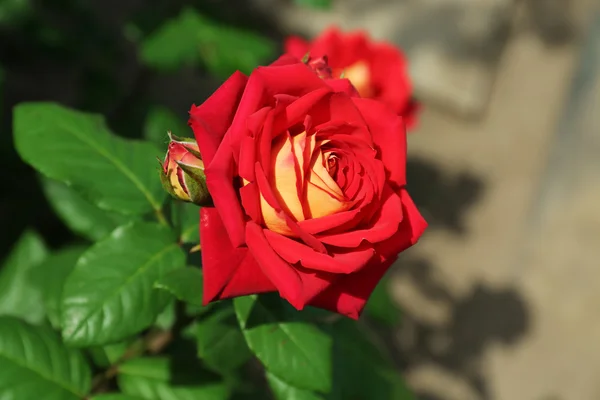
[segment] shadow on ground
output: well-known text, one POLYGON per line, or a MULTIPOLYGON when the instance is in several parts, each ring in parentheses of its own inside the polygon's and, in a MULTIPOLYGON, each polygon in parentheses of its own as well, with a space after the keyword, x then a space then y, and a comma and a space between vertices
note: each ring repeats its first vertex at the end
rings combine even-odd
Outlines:
MULTIPOLYGON (((493 288, 480 284, 476 284, 469 295, 463 298, 453 296, 444 286, 432 278, 432 265, 423 259, 406 261, 395 272, 399 275, 409 275, 419 290, 427 299, 444 302, 448 307, 450 315, 448 320, 440 325, 422 323, 423 319, 404 312, 402 325, 397 334, 401 356, 399 362, 405 370, 433 364, 470 385, 473 390, 479 394, 481 399, 490 399, 481 359, 488 346, 495 344, 510 346, 515 345, 528 331, 530 324, 530 315, 526 304, 519 293, 510 287, 502 288, 493 288)), ((432 393, 421 393, 423 400, 444 400, 432 393)))

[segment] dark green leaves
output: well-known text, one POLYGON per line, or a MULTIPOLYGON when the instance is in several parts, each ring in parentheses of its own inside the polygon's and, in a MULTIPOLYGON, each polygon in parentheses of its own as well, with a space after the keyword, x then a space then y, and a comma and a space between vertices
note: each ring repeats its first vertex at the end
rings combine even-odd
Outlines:
POLYGON ((397 400, 416 400, 391 362, 383 353, 384 349, 376 347, 370 339, 367 332, 359 328, 355 322, 348 320, 340 320, 333 327, 334 351, 334 373, 335 377, 333 391, 327 400, 366 399, 397 400))
POLYGON ((46 247, 42 240, 36 233, 29 231, 24 233, 0 269, 0 315, 11 315, 20 317, 34 323, 40 322, 44 316, 44 310, 40 305, 42 301, 41 294, 30 278, 37 266, 43 261, 47 254, 46 247))
POLYGON ((168 291, 178 299, 193 305, 202 305, 202 274, 199 269, 192 267, 185 268, 180 268, 168 273, 155 283, 155 288, 168 291))
POLYGON ((14 132, 16 148, 23 159, 45 175, 73 186, 100 208, 128 214, 140 214, 160 209, 165 196, 160 183, 156 176, 156 157, 159 153, 158 149, 151 144, 127 140, 114 135, 109 131, 102 117, 73 110, 51 103, 22 103, 14 108, 14 132))
POLYGON ((168 303, 170 296, 163 291, 155 290, 152 285, 169 272, 178 268, 185 264, 185 255, 175 243, 171 231, 159 225, 147 223, 136 223, 116 230, 108 237, 93 246, 81 256, 73 272, 68 278, 63 290, 62 305, 62 328, 63 338, 71 344, 80 346, 99 345, 117 341, 136 333, 149 326, 168 303))
POLYGON ((210 25, 205 25, 200 33, 199 48, 203 62, 207 69, 212 73, 223 78, 227 77, 237 70, 248 74, 259 65, 268 62, 273 57, 275 48, 273 44, 266 39, 251 32, 233 28, 228 26, 210 25))
POLYGON ((267 377, 267 381, 274 395, 275 399, 280 400, 323 400, 323 398, 311 391, 307 390, 299 389, 290 385, 284 381, 278 378, 274 375, 267 372, 266 377, 267 377))
POLYGON ((184 243, 198 244, 200 242, 199 231, 199 217, 200 209, 197 205, 190 203, 185 203, 181 202, 177 205, 178 209, 177 218, 181 229, 180 236, 180 240, 184 243))
POLYGON ((187 64, 195 65, 200 59, 198 47, 197 37, 205 21, 193 9, 186 9, 176 18, 166 21, 159 29, 143 40, 140 51, 142 61, 147 65, 160 70, 173 70, 187 64))
POLYGON ((102 210, 83 197, 72 188, 65 184, 55 180, 44 178, 42 182, 43 189, 50 204, 56 213, 69 228, 74 232, 90 240, 94 241, 99 240, 105 237, 117 227, 127 221, 127 217, 123 215, 102 210))
POLYGON ((160 357, 162 358, 141 358, 132 360, 122 365, 119 369, 118 385, 125 394, 149 400, 227 400, 229 393, 229 389, 219 377, 194 365, 185 365, 185 363, 174 363, 172 359, 160 357))
POLYGON ((35 327, 11 317, 0 317, 0 392, 2 398, 15 399, 72 400, 81 400, 90 389, 90 369, 78 351, 64 347, 57 335, 44 328, 35 327))
POLYGON ((210 313, 204 316, 199 320, 196 328, 198 356, 210 367, 216 371, 223 372, 231 371, 239 367, 249 360, 252 354, 250 352, 238 324, 234 310, 230 303, 221 304, 210 313))
POLYGON ((300 6, 326 10, 331 8, 332 4, 332 0, 294 0, 295 3, 300 6))
POLYGON ((168 21, 160 28, 142 42, 141 58, 149 66, 162 70, 172 70, 185 65, 195 65, 200 62, 212 73, 221 77, 226 77, 237 70, 248 73, 257 66, 273 57, 275 48, 273 43, 269 40, 251 32, 215 23, 201 15, 192 9, 185 9, 177 18, 168 21))
MULTIPOLYGON (((81 254, 86 250, 86 246, 73 246, 52 254, 37 268, 33 269, 30 279, 34 282, 42 296, 43 304, 45 308, 48 319, 54 328, 59 328, 60 324, 60 306, 63 286, 68 276, 74 268, 81 254)), ((35 307, 39 307, 38 303, 35 307)))
POLYGON ((126 394, 118 393, 107 393, 109 394, 104 394, 92 397, 91 400, 145 400, 145 399, 135 396, 131 396, 126 394))
POLYGON ((285 310, 290 306, 276 296, 248 296, 235 299, 234 304, 239 322, 249 347, 269 372, 285 382, 297 388, 326 392, 330 391, 332 374, 331 351, 332 342, 330 337, 314 325, 294 319, 295 313, 285 310))

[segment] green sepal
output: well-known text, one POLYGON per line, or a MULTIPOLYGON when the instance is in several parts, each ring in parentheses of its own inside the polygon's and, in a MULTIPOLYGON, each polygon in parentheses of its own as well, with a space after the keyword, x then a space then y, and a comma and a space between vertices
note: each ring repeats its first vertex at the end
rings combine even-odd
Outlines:
POLYGON ((194 138, 182 137, 177 136, 170 131, 168 131, 167 134, 170 140, 170 142, 187 143, 193 143, 195 144, 196 142, 194 138))
MULTIPOLYGON (((174 191, 173 187, 170 181, 169 177, 164 171, 163 163, 159 160, 159 163, 161 167, 159 171, 160 179, 162 185, 165 191, 170 194, 173 198, 179 199, 176 195, 174 191)), ((168 172, 172 173, 172 170, 168 172)))
POLYGON ((204 168, 197 167, 188 165, 180 162, 176 162, 183 171, 184 173, 184 179, 187 191, 192 203, 201 206, 212 206, 213 202, 206 184, 206 177, 204 172, 204 168))

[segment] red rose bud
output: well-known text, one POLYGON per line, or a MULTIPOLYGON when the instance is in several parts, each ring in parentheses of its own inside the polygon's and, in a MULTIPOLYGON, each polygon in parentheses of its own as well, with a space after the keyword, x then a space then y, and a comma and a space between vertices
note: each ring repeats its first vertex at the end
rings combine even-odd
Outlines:
POLYGON ((165 190, 175 198, 184 201, 193 203, 202 206, 210 205, 212 202, 206 184, 206 179, 204 171, 204 164, 200 156, 198 145, 193 139, 177 137, 169 133, 170 141, 164 163, 162 164, 161 181, 165 190))

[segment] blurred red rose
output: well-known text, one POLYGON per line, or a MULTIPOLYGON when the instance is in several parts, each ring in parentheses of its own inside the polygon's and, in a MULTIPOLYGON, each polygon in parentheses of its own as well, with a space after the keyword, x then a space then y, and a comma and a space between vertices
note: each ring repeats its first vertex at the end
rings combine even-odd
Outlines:
POLYGON ((398 115, 403 116, 407 127, 413 127, 416 123, 419 105, 412 97, 412 87, 406 59, 402 52, 396 47, 390 44, 371 40, 365 32, 359 31, 345 34, 333 27, 325 31, 311 43, 297 36, 291 36, 285 40, 285 52, 301 60, 306 54, 310 54, 311 59, 326 56, 333 71, 333 77, 338 79, 341 75, 350 80, 362 97, 380 100, 392 108, 398 115))
POLYGON ((214 206, 201 208, 200 230, 204 278, 204 302, 250 294, 276 291, 297 309, 310 305, 331 310, 357 319, 373 289, 400 252, 414 244, 426 228, 426 224, 405 189, 406 137, 402 119, 380 102, 358 97, 347 79, 320 79, 315 72, 294 57, 286 55, 269 66, 258 68, 248 77, 237 71, 201 106, 190 108, 190 122, 205 166, 206 180, 214 206))

